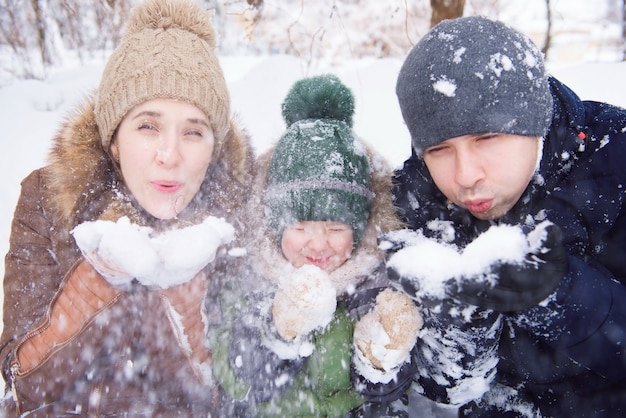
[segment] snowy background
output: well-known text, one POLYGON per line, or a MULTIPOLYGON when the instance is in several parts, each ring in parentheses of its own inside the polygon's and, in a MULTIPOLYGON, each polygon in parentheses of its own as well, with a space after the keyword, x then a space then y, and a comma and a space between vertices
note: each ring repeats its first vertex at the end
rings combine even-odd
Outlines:
MULTIPOLYGON (((232 29, 221 31, 223 38, 220 59, 230 89, 233 111, 250 134, 256 153, 264 152, 286 129, 280 115, 280 104, 292 83, 303 77, 328 72, 334 72, 352 89, 356 99, 355 131, 383 155, 395 167, 410 155, 410 140, 399 111, 394 90, 397 73, 402 63, 403 54, 384 58, 357 57, 352 54, 342 53, 339 46, 360 32, 372 37, 385 37, 384 33, 370 33, 363 27, 352 28, 344 18, 341 29, 333 38, 331 30, 317 45, 321 48, 313 60, 312 56, 259 53, 259 44, 270 41, 272 34, 265 39, 257 33, 254 41, 242 41, 243 37, 232 29)), ((11 220, 20 189, 20 181, 32 170, 44 164, 51 141, 65 115, 96 88, 108 53, 101 52, 81 61, 66 57, 41 80, 20 80, 3 74, 0 80, 0 122, 3 151, 0 155, 0 169, 4 179, 0 184, 0 254, 7 254, 11 220)), ((621 45, 616 41, 621 35, 621 27, 606 18, 611 8, 620 7, 621 1, 590 2, 586 0, 553 0, 553 45, 548 56, 548 67, 551 73, 574 89, 584 99, 599 100, 626 107, 626 62, 621 62, 621 45)), ((542 46, 545 28, 545 0, 514 0, 487 13, 512 25, 533 37, 542 46)), ((307 15, 328 20, 328 2, 316 2, 315 14, 310 10, 307 15)), ((372 5, 368 15, 375 16, 381 13, 378 5, 403 2, 366 2, 372 5)), ((302 13, 300 2, 293 1, 293 14, 302 13)), ((417 41, 425 29, 416 28, 413 42, 417 41)), ((0 48, 0 62, 6 62, 6 50, 0 48)), ((466 14, 474 14, 470 7, 473 2, 467 0, 466 14)), ((363 5, 360 12, 367 15, 369 6, 363 5)), ((0 262, 0 277, 4 276, 4 265, 0 262)), ((300 21, 315 27, 315 21, 300 21)))

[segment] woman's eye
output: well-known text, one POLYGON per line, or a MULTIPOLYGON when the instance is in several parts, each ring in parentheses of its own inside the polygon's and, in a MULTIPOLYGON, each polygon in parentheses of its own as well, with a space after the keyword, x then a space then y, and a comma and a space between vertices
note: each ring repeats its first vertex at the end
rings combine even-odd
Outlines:
POLYGON ((140 130, 157 130, 156 126, 155 125, 150 123, 145 122, 138 126, 139 131, 140 130))
POLYGON ((186 136, 192 136, 201 138, 204 137, 204 134, 202 130, 191 130, 186 132, 186 136))

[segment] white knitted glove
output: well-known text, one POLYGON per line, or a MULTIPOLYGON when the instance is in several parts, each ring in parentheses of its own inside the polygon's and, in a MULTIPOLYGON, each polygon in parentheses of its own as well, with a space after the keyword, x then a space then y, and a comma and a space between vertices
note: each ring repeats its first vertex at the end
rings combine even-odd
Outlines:
POLYGON ((336 308, 336 291, 327 273, 313 265, 305 265, 297 270, 293 276, 282 280, 273 302, 272 313, 276 328, 280 336, 286 340, 291 340, 299 336, 306 335, 315 329, 324 327, 331 321, 336 308))
POLYGON ((360 319, 355 328, 354 335, 354 344, 358 354, 366 363, 368 362, 377 369, 389 371, 405 363, 409 358, 409 353, 416 341, 418 332, 422 325, 422 318, 412 300, 402 293, 387 288, 377 296, 375 306, 370 312, 360 319))
POLYGON ((75 227, 72 231, 75 240, 85 259, 114 287, 122 288, 129 284, 139 274, 146 274, 154 269, 157 262, 157 255, 151 245, 149 236, 150 228, 142 227, 130 223, 129 218, 123 217, 118 222, 102 221, 85 222, 75 227))
POLYGON ((209 263, 213 261, 219 245, 230 243, 234 238, 234 228, 223 219, 209 216, 202 223, 184 228, 171 230, 155 236, 152 229, 132 224, 126 216, 115 222, 99 220, 78 225, 72 232, 78 246, 85 257, 94 267, 101 274, 114 286, 119 287, 130 283, 134 277, 143 285, 165 289, 188 282, 209 263))
POLYGON ((234 238, 235 232, 233 227, 223 219, 209 216, 202 223, 184 228, 171 230, 151 238, 151 244, 157 256, 157 264, 153 270, 146 274, 137 274, 138 281, 147 286, 155 286, 164 289, 185 283, 190 280, 208 264, 214 260, 219 246, 230 243, 234 238))

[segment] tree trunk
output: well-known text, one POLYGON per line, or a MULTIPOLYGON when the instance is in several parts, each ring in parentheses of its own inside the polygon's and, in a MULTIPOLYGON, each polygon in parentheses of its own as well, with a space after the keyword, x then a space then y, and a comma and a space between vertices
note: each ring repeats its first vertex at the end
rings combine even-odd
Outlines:
POLYGON ((622 60, 626 62, 626 0, 623 0, 622 9, 622 60))
POLYGON ((42 62, 45 67, 52 63, 51 55, 48 49, 46 35, 46 29, 45 14, 42 9, 40 5, 40 0, 31 0, 31 4, 33 8, 35 20, 35 24, 37 33, 37 40, 40 51, 42 62))
POLYGON ((430 25, 432 27, 443 20, 447 19, 451 19, 463 16, 463 12, 465 3, 465 0, 430 0, 431 8, 432 11, 430 25))
POLYGON ((547 13, 546 15, 547 19, 547 23, 546 36, 544 44, 542 48, 542 52, 544 53, 545 59, 547 59, 549 49, 551 45, 551 39, 552 17, 550 4, 550 0, 545 0, 547 13))

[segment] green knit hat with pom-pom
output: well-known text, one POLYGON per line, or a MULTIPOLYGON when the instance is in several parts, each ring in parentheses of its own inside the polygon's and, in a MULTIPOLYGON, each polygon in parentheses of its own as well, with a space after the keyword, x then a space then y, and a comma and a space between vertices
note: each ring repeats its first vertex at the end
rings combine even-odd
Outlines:
POLYGON ((282 112, 287 128, 276 147, 271 160, 268 177, 268 186, 264 199, 269 225, 279 238, 287 226, 302 221, 327 221, 342 222, 353 227, 354 248, 357 247, 368 222, 372 199, 370 166, 364 147, 356 140, 352 130, 352 119, 354 112, 354 98, 351 91, 334 75, 322 75, 297 81, 289 91, 282 105, 282 112))

